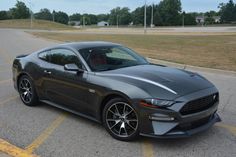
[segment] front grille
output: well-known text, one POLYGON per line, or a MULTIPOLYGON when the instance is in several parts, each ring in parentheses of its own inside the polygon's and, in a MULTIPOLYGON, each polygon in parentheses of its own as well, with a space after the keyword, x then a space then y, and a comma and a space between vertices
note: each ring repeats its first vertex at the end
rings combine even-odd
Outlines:
POLYGON ((203 111, 211 107, 218 101, 219 101, 219 94, 217 93, 210 95, 199 99, 188 102, 180 111, 180 112, 182 115, 186 115, 199 112, 203 111))
POLYGON ((202 126, 208 123, 212 116, 208 116, 208 117, 203 118, 192 122, 181 124, 176 127, 175 130, 187 131, 188 130, 194 129, 202 126))

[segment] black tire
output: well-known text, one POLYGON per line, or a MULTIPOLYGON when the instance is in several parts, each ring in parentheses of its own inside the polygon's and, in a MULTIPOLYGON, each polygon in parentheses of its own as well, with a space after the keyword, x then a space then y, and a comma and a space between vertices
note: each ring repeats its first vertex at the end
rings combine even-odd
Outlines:
POLYGON ((115 98, 111 100, 105 105, 103 112, 103 124, 106 129, 111 136, 116 139, 123 141, 131 141, 136 139, 139 135, 139 120, 138 115, 136 111, 125 99, 121 98, 115 98), (116 106, 118 108, 119 114, 118 113, 116 109, 115 110, 116 106))
POLYGON ((34 106, 38 105, 38 97, 32 80, 29 76, 25 75, 24 75, 22 76, 21 76, 18 82, 18 91, 21 99, 24 104, 28 106, 34 106), (26 98, 27 97, 29 98, 26 98))

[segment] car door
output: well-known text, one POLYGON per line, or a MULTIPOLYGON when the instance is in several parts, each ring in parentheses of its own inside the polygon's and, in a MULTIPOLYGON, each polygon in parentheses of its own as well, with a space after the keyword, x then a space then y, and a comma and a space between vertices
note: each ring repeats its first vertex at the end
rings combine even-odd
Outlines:
POLYGON ((69 64, 76 64, 79 68, 83 68, 83 66, 79 58, 73 51, 68 49, 61 48, 59 49, 54 49, 50 50, 50 62, 44 70, 45 76, 49 79, 45 79, 44 87, 45 93, 50 101, 70 109, 76 110, 83 113, 92 113, 89 110, 87 102, 89 92, 87 80, 88 75, 86 71, 80 73, 73 71, 67 71, 64 69, 64 65, 69 64))

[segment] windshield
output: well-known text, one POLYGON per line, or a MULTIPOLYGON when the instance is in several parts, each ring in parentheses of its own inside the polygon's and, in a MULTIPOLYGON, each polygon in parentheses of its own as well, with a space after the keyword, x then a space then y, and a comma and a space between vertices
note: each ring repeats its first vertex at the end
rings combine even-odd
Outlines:
POLYGON ((108 47, 98 47, 92 48, 80 49, 79 52, 87 63, 91 70, 96 72, 101 71, 113 70, 126 67, 149 64, 145 59, 130 49, 120 46, 112 46, 108 47))

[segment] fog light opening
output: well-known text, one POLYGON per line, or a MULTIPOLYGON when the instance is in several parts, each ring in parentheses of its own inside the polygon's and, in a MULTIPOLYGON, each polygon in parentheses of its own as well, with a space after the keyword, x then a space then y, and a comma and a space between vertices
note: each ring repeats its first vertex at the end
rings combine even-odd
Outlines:
POLYGON ((173 117, 171 117, 167 115, 153 115, 148 117, 150 118, 148 119, 155 121, 173 121, 176 119, 173 117))

